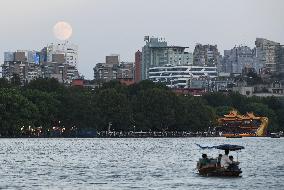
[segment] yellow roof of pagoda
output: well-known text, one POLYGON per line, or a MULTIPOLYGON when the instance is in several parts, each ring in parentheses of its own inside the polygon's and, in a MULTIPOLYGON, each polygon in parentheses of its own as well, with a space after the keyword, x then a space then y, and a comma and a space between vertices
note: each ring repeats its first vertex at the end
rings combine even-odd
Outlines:
POLYGON ((236 119, 247 120, 256 119, 260 119, 260 117, 255 116, 253 112, 247 113, 244 115, 237 114, 239 113, 235 110, 232 110, 228 115, 224 115, 224 118, 220 118, 218 119, 229 120, 236 119))

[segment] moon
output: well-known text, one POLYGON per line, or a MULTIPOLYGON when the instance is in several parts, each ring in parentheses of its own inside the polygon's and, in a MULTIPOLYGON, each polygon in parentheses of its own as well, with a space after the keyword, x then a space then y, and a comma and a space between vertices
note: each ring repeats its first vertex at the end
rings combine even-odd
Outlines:
POLYGON ((68 40, 72 35, 73 30, 70 24, 64 21, 60 21, 56 23, 53 28, 53 32, 55 37, 60 40, 65 41, 63 40, 68 40))

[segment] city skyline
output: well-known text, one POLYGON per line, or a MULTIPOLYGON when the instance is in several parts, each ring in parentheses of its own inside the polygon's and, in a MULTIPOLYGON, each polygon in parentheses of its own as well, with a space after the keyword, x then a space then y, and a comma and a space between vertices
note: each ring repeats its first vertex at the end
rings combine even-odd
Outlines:
POLYGON ((246 45, 250 47, 254 47, 255 37, 262 37, 284 44, 284 40, 282 35, 284 31, 284 27, 281 23, 281 19, 284 15, 281 11, 284 7, 284 2, 277 0, 270 1, 266 0, 256 0, 246 1, 242 0, 237 2, 225 0, 213 1, 204 0, 199 2, 182 0, 178 2, 174 1, 138 1, 122 0, 118 2, 113 0, 103 1, 89 1, 85 0, 81 1, 74 0, 70 1, 63 0, 59 2, 54 0, 46 2, 38 0, 36 6, 34 0, 28 0, 24 2, 15 0, 2 2, 0 9, 0 20, 2 24, 0 51, 1 55, 0 61, 3 63, 3 55, 4 51, 14 51, 18 49, 24 49, 35 50, 48 44, 57 41, 53 35, 52 28, 57 21, 67 21, 72 25, 74 33, 70 40, 72 42, 79 45, 79 63, 78 68, 81 74, 85 75, 89 79, 93 78, 92 68, 99 62, 103 61, 105 56, 113 53, 121 55, 121 60, 126 61, 134 61, 134 55, 137 50, 141 50, 144 44, 143 36, 148 35, 166 38, 170 45, 174 45, 189 46, 189 51, 193 52, 196 43, 209 44, 216 44, 222 55, 224 50, 233 48, 236 45, 246 45), (20 17, 23 13, 26 17, 20 17), (16 10, 11 14, 12 10, 16 10), (155 13, 159 11, 158 15, 155 13))

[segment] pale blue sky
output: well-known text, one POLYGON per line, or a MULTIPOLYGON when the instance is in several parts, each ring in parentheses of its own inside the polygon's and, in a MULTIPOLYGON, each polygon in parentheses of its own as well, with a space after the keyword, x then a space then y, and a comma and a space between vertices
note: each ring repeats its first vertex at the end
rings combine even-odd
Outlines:
POLYGON ((255 37, 264 37, 284 44, 284 0, 278 0, 1 0, 0 7, 0 22, 1 26, 0 45, 0 61, 3 62, 3 52, 21 49, 39 49, 49 43, 56 41, 52 32, 53 25, 58 21, 64 20, 71 24, 74 32, 71 41, 79 45, 80 49, 79 60, 79 71, 88 78, 93 79, 92 69, 96 63, 104 61, 105 56, 112 53, 120 54, 123 61, 134 61, 134 52, 143 46, 143 35, 165 37, 170 44, 189 46, 192 52, 196 43, 210 43, 217 44, 222 54, 224 49, 229 49, 236 45, 242 44, 253 47, 255 37))

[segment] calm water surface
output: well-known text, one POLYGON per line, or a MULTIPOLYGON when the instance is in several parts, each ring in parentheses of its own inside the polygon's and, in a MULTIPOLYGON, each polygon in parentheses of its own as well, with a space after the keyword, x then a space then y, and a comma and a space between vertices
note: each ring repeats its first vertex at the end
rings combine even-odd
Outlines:
MULTIPOLYGON (((246 189, 269 189, 284 190, 284 139, 258 138, 229 139, 221 138, 180 138, 178 139, 0 139, 0 189, 124 189, 220 189, 237 189, 241 190, 246 189), (247 148, 239 153, 239 159, 243 173, 241 178, 231 178, 201 177, 197 175, 195 170, 196 162, 204 151, 200 150, 194 143, 205 145, 217 145, 221 143, 231 143, 245 146, 247 148)), ((210 156, 216 156, 223 151, 214 150, 206 152, 210 156)), ((231 153, 236 157, 236 153, 231 153)))

